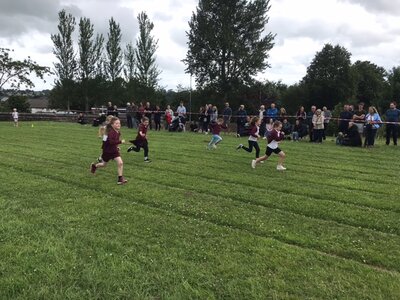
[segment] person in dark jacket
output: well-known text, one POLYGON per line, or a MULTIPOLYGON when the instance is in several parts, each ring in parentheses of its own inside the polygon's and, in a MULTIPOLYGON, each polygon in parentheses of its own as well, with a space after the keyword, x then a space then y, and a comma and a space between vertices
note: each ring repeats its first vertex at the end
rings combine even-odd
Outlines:
POLYGON ((349 122, 349 126, 345 135, 340 134, 338 137, 338 142, 336 143, 344 146, 357 147, 361 147, 362 143, 361 136, 359 132, 358 127, 354 122, 349 122))
POLYGON ((247 121, 247 113, 244 108, 244 105, 240 105, 240 106, 237 112, 237 137, 239 137, 244 134, 245 130, 245 125, 247 121))
POLYGON ((397 145, 398 130, 399 124, 398 125, 400 115, 400 111, 396 106, 398 105, 394 101, 390 103, 390 107, 386 112, 385 114, 386 118, 385 122, 392 122, 387 124, 386 125, 386 145, 390 145, 390 138, 392 137, 394 146, 395 145, 397 145))

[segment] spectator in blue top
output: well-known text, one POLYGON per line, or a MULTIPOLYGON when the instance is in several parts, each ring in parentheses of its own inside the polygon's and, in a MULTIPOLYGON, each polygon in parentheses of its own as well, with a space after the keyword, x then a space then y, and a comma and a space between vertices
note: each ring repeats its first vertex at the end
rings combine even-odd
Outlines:
POLYGON ((278 115, 278 109, 276 107, 275 103, 271 103, 270 107, 267 111, 266 114, 268 118, 272 118, 274 122, 277 119, 278 115))
POLYGON ((373 147, 377 130, 379 128, 382 121, 377 110, 374 106, 370 106, 368 110, 368 114, 367 114, 365 119, 366 121, 366 128, 365 135, 366 133, 365 147, 373 147))
POLYGON ((392 136, 394 145, 397 145, 398 129, 398 125, 400 114, 400 110, 396 108, 397 104, 394 101, 390 103, 390 107, 386 112, 385 117, 386 115, 386 122, 393 122, 393 124, 386 124, 386 145, 390 145, 390 137, 392 136))

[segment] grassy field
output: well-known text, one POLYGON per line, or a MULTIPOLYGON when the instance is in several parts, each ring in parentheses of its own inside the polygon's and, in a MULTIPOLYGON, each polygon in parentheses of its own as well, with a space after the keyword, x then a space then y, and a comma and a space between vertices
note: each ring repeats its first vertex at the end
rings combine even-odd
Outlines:
MULTIPOLYGON (((206 151, 205 147, 210 137, 191 133, 150 132, 149 138, 151 164, 143 163, 143 153, 126 153, 127 145, 121 146, 125 177, 130 181, 123 186, 116 185, 116 166, 113 162, 94 176, 89 172, 89 165, 100 153, 100 140, 96 137, 97 129, 68 123, 21 123, 20 129, 3 122, 0 126, 0 299, 400 299, 400 250, 399 149, 392 146, 386 147, 380 140, 373 150, 338 147, 330 138, 322 145, 286 142, 280 147, 287 153, 286 172, 276 172, 277 155, 254 170, 249 166, 254 154, 235 150, 236 145, 248 139, 222 135, 224 139, 216 151, 206 151)), ((133 130, 123 129, 121 134, 128 140, 137 135, 133 130)), ((266 145, 261 141, 262 154, 266 145)))

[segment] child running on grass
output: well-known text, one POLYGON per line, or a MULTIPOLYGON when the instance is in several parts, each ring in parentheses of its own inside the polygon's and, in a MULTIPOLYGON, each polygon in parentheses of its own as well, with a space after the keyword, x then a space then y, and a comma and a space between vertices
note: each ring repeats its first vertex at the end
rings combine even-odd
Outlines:
MULTIPOLYGON (((98 137, 102 139, 102 140, 104 143, 107 139, 107 135, 106 130, 107 126, 110 122, 113 116, 114 115, 111 115, 107 116, 106 120, 99 128, 98 133, 98 137)), ((99 162, 99 163, 103 161, 102 158, 101 154, 96 161, 99 162)))
POLYGON ((243 149, 248 152, 251 153, 254 147, 256 151, 256 159, 259 158, 260 149, 257 141, 260 136, 259 133, 259 127, 261 123, 261 121, 259 117, 254 117, 251 119, 250 126, 250 134, 248 139, 248 143, 249 147, 248 148, 243 145, 244 144, 239 144, 236 149, 239 150, 239 149, 243 149))
POLYGON ((252 160, 251 165, 253 169, 256 167, 256 164, 265 160, 273 153, 275 153, 279 155, 279 159, 277 167, 277 170, 282 171, 287 169, 283 166, 283 163, 285 159, 285 153, 278 147, 280 142, 284 139, 284 133, 281 131, 282 127, 282 123, 279 121, 275 121, 273 124, 273 128, 267 138, 268 139, 268 143, 265 155, 255 160, 252 160))
POLYGON ((221 128, 227 129, 227 126, 223 124, 223 120, 224 119, 220 118, 215 122, 214 122, 209 125, 210 129, 211 127, 212 137, 207 147, 208 150, 215 149, 217 148, 217 144, 222 141, 222 137, 220 136, 221 128))
POLYGON ((139 126, 138 133, 135 140, 128 141, 134 144, 132 146, 128 148, 127 152, 136 151, 134 152, 139 152, 142 147, 144 150, 144 162, 148 163, 152 161, 148 158, 149 147, 148 149, 148 147, 147 132, 149 124, 149 118, 145 117, 143 117, 139 126))
POLYGON ((117 163, 118 177, 117 184, 121 185, 126 183, 127 181, 123 176, 123 162, 119 152, 118 144, 125 143, 125 140, 120 140, 120 132, 121 124, 119 118, 116 117, 112 117, 109 124, 107 126, 105 134, 108 136, 105 141, 103 140, 102 150, 103 148, 102 159, 103 161, 96 164, 92 162, 90 170, 94 175, 97 169, 98 168, 105 167, 110 160, 115 160, 117 163))

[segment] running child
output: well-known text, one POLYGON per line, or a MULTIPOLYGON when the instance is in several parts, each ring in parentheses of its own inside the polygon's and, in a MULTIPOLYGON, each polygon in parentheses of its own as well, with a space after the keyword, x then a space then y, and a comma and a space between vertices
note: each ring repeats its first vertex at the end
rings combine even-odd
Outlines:
POLYGON ((12 113, 12 117, 14 122, 14 126, 17 127, 18 127, 18 113, 16 108, 14 108, 12 113))
MULTIPOLYGON (((107 135, 106 130, 107 126, 110 122, 113 116, 114 115, 110 115, 108 116, 107 116, 105 121, 103 125, 102 123, 98 131, 98 137, 102 139, 102 142, 105 142, 107 139, 107 135)), ((103 161, 102 158, 101 154, 96 161, 99 162, 99 163, 103 161)))
POLYGON ((212 137, 207 147, 208 150, 215 149, 217 148, 217 144, 222 141, 222 136, 221 138, 220 133, 222 128, 227 129, 227 127, 224 123, 222 118, 218 118, 216 122, 210 123, 209 127, 211 128, 212 137))
POLYGON ((283 166, 283 163, 285 159, 285 153, 278 147, 280 142, 284 139, 284 133, 281 131, 282 127, 282 123, 279 121, 275 121, 273 124, 273 128, 267 138, 268 139, 268 143, 265 155, 255 160, 252 160, 251 165, 253 169, 256 167, 256 164, 268 159, 271 154, 274 153, 279 155, 279 159, 277 167, 277 170, 282 171, 287 169, 283 166))
POLYGON ((139 152, 142 147, 144 150, 144 162, 148 163, 152 161, 148 158, 148 153, 149 151, 147 137, 147 132, 149 125, 149 118, 145 117, 143 117, 139 126, 138 133, 135 140, 128 141, 134 144, 132 146, 128 148, 127 152, 136 151, 134 152, 139 152))
POLYGON ((120 185, 127 183, 127 180, 123 176, 123 162, 119 152, 118 144, 125 143, 125 140, 120 140, 120 132, 121 124, 119 118, 115 117, 112 117, 109 124, 107 126, 105 134, 107 135, 107 139, 103 141, 102 150, 103 148, 102 158, 102 162, 96 163, 92 163, 90 168, 92 173, 95 174, 97 168, 106 167, 107 163, 111 160, 115 160, 117 164, 118 177, 117 184, 120 185))
POLYGON ((259 117, 254 117, 251 119, 250 126, 250 134, 248 139, 248 143, 249 147, 248 148, 241 144, 237 146, 236 150, 243 149, 251 154, 253 147, 256 151, 256 159, 259 158, 260 150, 258 143, 258 138, 260 137, 259 132, 261 121, 259 117))

